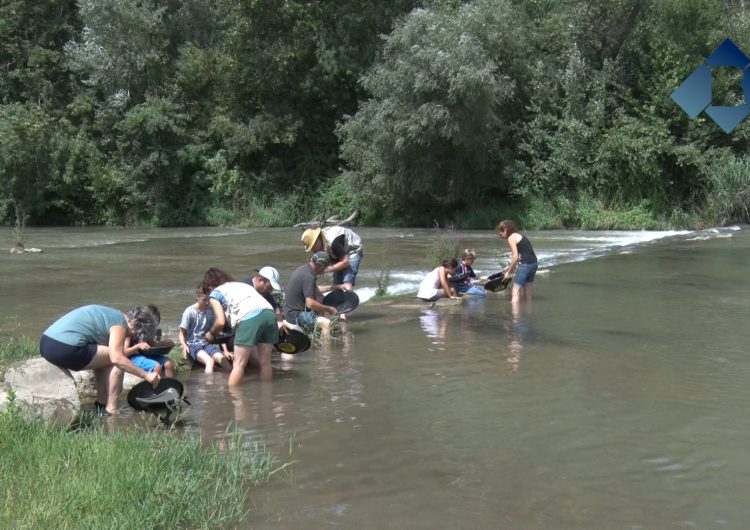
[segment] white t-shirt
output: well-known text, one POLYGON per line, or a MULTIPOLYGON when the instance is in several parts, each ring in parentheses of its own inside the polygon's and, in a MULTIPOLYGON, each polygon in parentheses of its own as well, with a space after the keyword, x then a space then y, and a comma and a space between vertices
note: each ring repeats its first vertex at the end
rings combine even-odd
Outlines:
POLYGON ((243 282, 228 282, 219 286, 210 293, 209 297, 218 301, 221 305, 232 327, 235 328, 239 322, 247 317, 266 309, 273 310, 271 304, 251 286, 243 282))
POLYGON ((417 297, 427 300, 429 300, 444 293, 440 284, 439 270, 441 267, 437 267, 427 274, 421 283, 417 295, 417 297))
MULTIPOLYGON (((323 229, 323 233, 326 245, 326 249, 330 249, 335 239, 344 234, 345 243, 346 247, 345 252, 348 256, 359 252, 362 248, 362 241, 360 236, 350 229, 339 226, 331 226, 323 229)), ((343 258, 343 256, 339 256, 339 258, 343 258)))

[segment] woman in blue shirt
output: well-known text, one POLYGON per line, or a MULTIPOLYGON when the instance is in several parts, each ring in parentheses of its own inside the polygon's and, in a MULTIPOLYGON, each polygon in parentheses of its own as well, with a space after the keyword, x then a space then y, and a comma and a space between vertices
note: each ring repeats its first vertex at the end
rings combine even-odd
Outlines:
POLYGON ((40 349, 41 355, 47 360, 58 367, 76 371, 93 370, 97 391, 97 400, 94 406, 95 411, 104 416, 116 413, 117 403, 121 390, 125 371, 157 385, 160 378, 156 372, 148 372, 135 366, 124 353, 124 346, 126 339, 137 335, 151 339, 155 336, 157 324, 154 315, 148 308, 139 306, 132 309, 126 314, 119 310, 99 305, 87 305, 73 310, 61 317, 45 330, 41 338, 40 349))

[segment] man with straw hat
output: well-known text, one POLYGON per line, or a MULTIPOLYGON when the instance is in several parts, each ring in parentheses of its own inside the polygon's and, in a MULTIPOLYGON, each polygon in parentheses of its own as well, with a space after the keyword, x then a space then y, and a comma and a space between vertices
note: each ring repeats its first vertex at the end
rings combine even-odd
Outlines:
POLYGON ((301 238, 307 252, 314 252, 325 251, 331 262, 326 268, 324 272, 333 272, 333 285, 341 285, 346 290, 352 290, 355 284, 356 278, 363 253, 363 247, 361 237, 350 229, 339 226, 329 226, 331 227, 309 229, 305 230, 301 238))

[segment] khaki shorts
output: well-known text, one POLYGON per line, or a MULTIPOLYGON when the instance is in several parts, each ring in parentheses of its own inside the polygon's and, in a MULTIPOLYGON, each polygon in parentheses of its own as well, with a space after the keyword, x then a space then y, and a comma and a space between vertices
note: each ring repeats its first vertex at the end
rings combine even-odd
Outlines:
POLYGON ((265 343, 274 344, 279 342, 279 331, 274 312, 270 309, 266 309, 257 315, 248 319, 240 321, 236 330, 234 341, 235 345, 253 346, 259 343, 265 343))

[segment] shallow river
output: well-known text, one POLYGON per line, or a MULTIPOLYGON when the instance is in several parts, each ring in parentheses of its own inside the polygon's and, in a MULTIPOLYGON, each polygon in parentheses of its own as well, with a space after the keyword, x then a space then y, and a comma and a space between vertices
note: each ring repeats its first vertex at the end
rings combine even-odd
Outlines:
MULTIPOLYGON (((357 289, 363 302, 351 317, 349 332, 290 360, 275 359, 273 382, 261 383, 250 373, 244 386, 229 391, 224 373, 207 376, 198 370, 181 374, 194 405, 185 423, 208 442, 223 440, 230 425, 260 437, 281 462, 293 461, 289 472, 252 491, 246 528, 465 528, 582 529, 747 528, 750 517, 750 357, 748 353, 750 309, 750 230, 743 226, 697 232, 529 232, 541 261, 533 305, 513 315, 507 293, 493 294, 485 300, 429 310, 417 307, 412 297, 427 268, 426 254, 434 230, 358 229, 366 244, 357 289), (381 270, 390 267, 390 296, 371 299, 381 270)), ((44 253, 15 256, 0 252, 0 334, 35 337, 56 317, 79 304, 98 303, 124 308, 153 302, 160 307, 166 334, 175 336, 178 321, 206 267, 219 266, 241 278, 267 263, 278 267, 284 283, 306 256, 294 230, 173 229, 169 230, 28 229, 27 245, 44 249, 44 253)), ((506 244, 488 232, 460 232, 461 246, 477 249, 476 272, 495 273, 507 259, 506 244)), ((133 420, 123 399, 119 423, 133 420)), ((3 229, 0 240, 11 246, 10 230, 3 229)))

